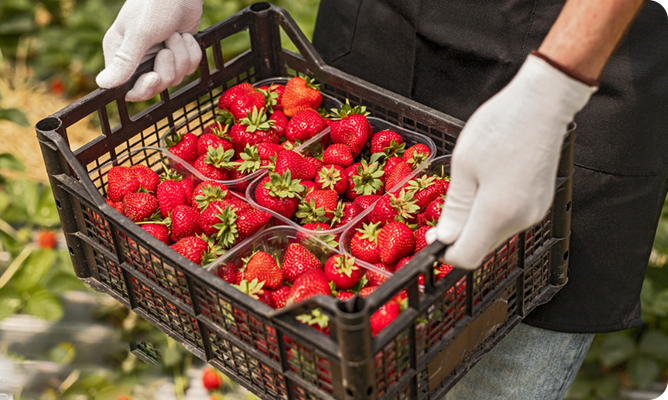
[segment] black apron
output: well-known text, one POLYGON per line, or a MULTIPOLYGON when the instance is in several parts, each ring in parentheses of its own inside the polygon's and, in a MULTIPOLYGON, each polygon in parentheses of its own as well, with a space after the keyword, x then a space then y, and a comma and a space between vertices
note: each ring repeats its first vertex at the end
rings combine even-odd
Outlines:
MULTIPOLYGON (((668 186, 668 18, 660 4, 648 0, 601 76, 601 87, 583 111, 577 115, 578 130, 576 138, 571 251, 569 282, 551 302, 535 310, 525 321, 531 325, 564 332, 595 333, 627 329, 641 324, 639 296, 660 212, 668 186)), ((313 43, 328 64, 463 120, 468 119, 478 106, 501 89, 512 79, 531 50, 537 49, 563 7, 564 0, 321 0, 313 43)))

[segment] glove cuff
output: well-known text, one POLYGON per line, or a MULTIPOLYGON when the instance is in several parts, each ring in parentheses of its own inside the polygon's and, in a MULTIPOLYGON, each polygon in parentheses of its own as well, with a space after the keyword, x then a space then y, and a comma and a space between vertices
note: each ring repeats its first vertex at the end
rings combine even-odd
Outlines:
POLYGON ((203 0, 175 0, 177 4, 179 4, 184 7, 191 9, 202 9, 203 5, 203 0))
POLYGON ((555 68, 574 79, 578 80, 586 85, 591 86, 599 87, 599 83, 598 80, 588 78, 576 71, 574 71, 563 66, 537 50, 532 50, 529 54, 540 58, 555 68))

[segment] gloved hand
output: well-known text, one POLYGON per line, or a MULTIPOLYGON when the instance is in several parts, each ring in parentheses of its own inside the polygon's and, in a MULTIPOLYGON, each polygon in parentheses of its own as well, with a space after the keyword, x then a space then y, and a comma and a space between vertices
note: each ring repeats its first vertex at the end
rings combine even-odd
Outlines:
POLYGON ((426 234, 429 244, 437 239, 446 244, 452 244, 445 252, 444 261, 460 268, 472 269, 478 266, 486 255, 513 234, 529 227, 543 218, 553 200, 558 164, 567 128, 576 113, 584 107, 596 88, 572 78, 537 56, 530 55, 514 78, 505 88, 482 105, 472 116, 461 132, 453 152, 451 163, 451 182, 438 224, 426 234))
POLYGON ((133 101, 147 100, 170 86, 179 85, 185 76, 195 71, 202 57, 201 49, 192 35, 197 31, 202 12, 202 0, 127 0, 116 19, 104 37, 103 46, 106 67, 95 79, 101 88, 113 88, 125 83, 132 75, 141 62, 157 53, 154 70, 141 76, 126 96, 126 100, 133 101))

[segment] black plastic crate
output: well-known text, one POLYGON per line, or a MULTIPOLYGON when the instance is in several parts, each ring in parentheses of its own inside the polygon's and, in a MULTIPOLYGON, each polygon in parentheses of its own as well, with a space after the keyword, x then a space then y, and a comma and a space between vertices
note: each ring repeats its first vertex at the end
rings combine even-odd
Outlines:
MULTIPOLYGON (((256 82, 265 78, 303 73, 316 77, 325 93, 366 106, 371 115, 432 137, 442 154, 450 153, 463 122, 325 65, 285 10, 266 3, 257 3, 196 35, 205 55, 199 67, 201 78, 174 93, 162 92, 160 101, 131 117, 124 99, 138 75, 152 68, 152 60, 142 65, 132 81, 116 89, 96 91, 38 123, 36 128, 76 275, 90 287, 109 294, 189 349, 263 399, 438 399, 537 305, 547 302, 566 282, 569 246, 573 132, 567 138, 561 160, 555 203, 543 222, 509 240, 487 258, 476 271, 456 270, 435 284, 432 265, 445 246, 438 243, 431 244, 369 297, 343 302, 322 296, 281 310, 271 310, 182 257, 119 214, 103 201, 105 175, 92 172, 108 161, 117 159, 140 147, 158 145, 161 135, 179 125, 195 132, 214 120, 218 96, 226 89, 240 82, 256 82), (369 321, 371 314, 402 290, 408 293, 409 308, 376 336, 372 338, 369 321), (74 152, 68 143, 68 128, 91 115, 98 115, 101 135, 74 152), (248 32, 252 49, 225 63, 220 41, 240 32, 248 32), (295 320, 295 316, 318 307, 331 318, 329 337, 295 320), (300 51, 301 55, 281 49, 281 28, 300 51), (418 274, 425 274, 425 287, 418 287, 418 274)), ((148 161, 136 156, 136 164, 148 161)))

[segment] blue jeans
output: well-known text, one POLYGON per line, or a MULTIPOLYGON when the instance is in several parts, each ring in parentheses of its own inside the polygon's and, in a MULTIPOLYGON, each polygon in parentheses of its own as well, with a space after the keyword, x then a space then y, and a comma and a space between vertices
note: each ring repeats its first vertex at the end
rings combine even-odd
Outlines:
POLYGON ((594 334, 573 334, 557 332, 538 328, 521 323, 516 327, 494 348, 487 354, 448 392, 443 400, 562 400, 575 377, 594 338, 594 334))

